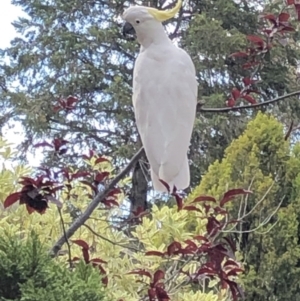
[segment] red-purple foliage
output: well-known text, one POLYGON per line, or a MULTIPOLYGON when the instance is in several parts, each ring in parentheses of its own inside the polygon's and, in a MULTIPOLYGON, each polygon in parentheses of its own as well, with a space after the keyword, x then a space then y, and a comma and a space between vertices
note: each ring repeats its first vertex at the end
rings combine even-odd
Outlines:
POLYGON ((53 107, 54 112, 56 112, 56 113, 62 110, 66 112, 69 112, 73 110, 76 106, 79 100, 76 97, 72 96, 68 96, 66 99, 62 98, 61 98, 57 100, 58 104, 57 105, 53 107))
MULTIPOLYGON (((74 182, 77 180, 92 188, 94 195, 89 196, 92 198, 99 193, 99 185, 104 183, 105 180, 110 176, 110 172, 102 172, 91 170, 81 170, 74 172, 70 172, 69 168, 56 169, 54 168, 39 168, 41 174, 36 177, 36 178, 22 177, 19 183, 23 186, 20 191, 10 194, 6 199, 3 206, 6 208, 19 201, 19 204, 25 204, 29 213, 36 211, 41 214, 45 213, 45 212, 48 207, 48 202, 51 202, 61 207, 62 203, 56 198, 56 192, 63 190, 67 192, 67 198, 70 198, 74 182), (59 182, 64 182, 64 185, 58 185, 59 182), (81 180, 83 178, 86 180, 81 180)), ((68 141, 58 138, 53 140, 52 144, 45 142, 40 143, 35 145, 35 147, 50 147, 60 154, 66 153, 67 148, 60 148, 68 143, 68 141)), ((117 201, 118 195, 122 192, 118 187, 110 190, 106 197, 101 201, 108 209, 114 206, 119 206, 117 201)), ((100 156, 96 159, 96 164, 107 161, 107 159, 100 156)), ((90 151, 90 155, 94 155, 94 153, 90 151)))
MULTIPOLYGON (((196 207, 196 205, 189 205, 185 206, 182 197, 177 194, 176 189, 172 193, 176 199, 178 210, 199 211, 205 213, 207 221, 206 228, 207 232, 205 236, 196 235, 191 239, 182 242, 174 241, 168 246, 164 252, 154 251, 150 251, 146 252, 145 256, 155 256, 167 258, 171 258, 174 256, 181 257, 182 262, 186 261, 190 259, 197 262, 207 261, 200 266, 195 273, 191 273, 179 271, 187 276, 189 282, 196 284, 205 278, 213 279, 218 278, 220 281, 220 286, 224 289, 228 288, 231 292, 233 300, 237 300, 243 293, 233 277, 244 271, 235 259, 234 254, 236 250, 235 243, 230 236, 225 236, 222 231, 231 223, 238 223, 239 221, 230 219, 228 211, 222 207, 226 204, 235 198, 235 197, 251 193, 250 191, 242 189, 234 189, 226 192, 218 202, 214 197, 208 196, 199 196, 194 199, 191 204, 201 203, 202 207, 196 207), (216 215, 224 215, 221 221, 216 219, 216 215), (206 204, 211 202, 213 206, 206 204)), ((149 300, 160 300, 157 294, 157 290, 150 285, 148 292, 149 300)), ((132 271, 131 274, 146 275, 151 278, 151 274, 147 271, 141 271, 132 271)), ((167 292, 162 288, 164 294, 164 298, 168 297, 167 292)), ((202 214, 197 218, 203 218, 202 214)))
POLYGON ((49 147, 53 149, 57 154, 62 155, 66 153, 67 151, 67 149, 66 144, 70 143, 66 140, 58 138, 56 138, 51 142, 53 143, 49 143, 45 141, 34 145, 32 146, 37 147, 49 147))
POLYGON ((8 196, 4 202, 4 209, 10 206, 18 201, 20 205, 25 204, 27 209, 30 214, 36 211, 41 214, 45 213, 45 212, 48 207, 48 202, 51 202, 59 206, 63 206, 56 198, 56 192, 64 186, 57 186, 55 182, 51 181, 47 176, 41 175, 35 179, 27 177, 22 177, 19 183, 23 185, 21 191, 12 194, 8 196))
MULTIPOLYGON (((73 243, 81 247, 84 261, 87 264, 92 264, 92 266, 98 268, 101 274, 105 275, 102 279, 102 283, 105 285, 109 284, 108 283, 108 278, 106 274, 107 274, 105 270, 101 264, 106 264, 107 262, 99 258, 96 258, 90 259, 90 248, 88 244, 85 241, 81 240, 72 240, 73 243)), ((73 257, 72 261, 75 262, 79 261, 81 259, 77 257, 73 257)))
MULTIPOLYGON (((238 60, 242 64, 242 68, 249 70, 249 76, 242 78, 243 88, 232 87, 230 98, 226 102, 227 106, 232 107, 236 106, 238 100, 245 100, 251 104, 256 104, 257 102, 254 96, 249 94, 259 94, 261 93, 252 87, 258 81, 254 79, 258 71, 263 65, 263 59, 266 53, 270 51, 274 45, 274 39, 278 37, 283 38, 285 34, 295 30, 289 22, 290 14, 286 12, 282 12, 278 15, 270 14, 265 14, 261 16, 261 19, 267 21, 269 26, 266 25, 261 31, 261 35, 248 35, 247 38, 249 45, 245 50, 233 53, 229 56, 238 60)), ((296 4, 297 0, 287 1, 287 5, 294 5, 298 13, 298 19, 300 15, 300 4, 296 4)))

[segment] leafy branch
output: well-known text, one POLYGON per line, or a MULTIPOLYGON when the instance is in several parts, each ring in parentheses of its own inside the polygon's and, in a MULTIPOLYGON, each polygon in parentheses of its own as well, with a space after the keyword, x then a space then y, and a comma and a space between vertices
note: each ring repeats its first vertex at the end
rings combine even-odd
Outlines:
POLYGON ((133 157, 126 167, 106 186, 104 190, 98 193, 95 197, 90 203, 86 209, 73 223, 66 232, 65 235, 61 236, 56 242, 51 249, 50 254, 55 257, 59 251, 64 243, 85 223, 93 212, 97 207, 108 195, 115 187, 124 177, 131 169, 135 163, 139 160, 142 155, 144 151, 142 147, 133 157))

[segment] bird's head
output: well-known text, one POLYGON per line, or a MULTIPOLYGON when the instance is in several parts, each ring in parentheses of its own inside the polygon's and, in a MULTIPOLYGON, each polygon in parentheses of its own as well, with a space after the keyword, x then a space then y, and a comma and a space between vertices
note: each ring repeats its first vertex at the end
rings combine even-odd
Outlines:
POLYGON ((131 35, 135 35, 136 34, 138 38, 143 35, 151 33, 152 30, 156 30, 158 25, 167 20, 173 18, 180 9, 182 4, 182 0, 178 0, 176 4, 172 9, 168 10, 159 10, 154 8, 142 6, 132 6, 125 10, 122 17, 125 22, 123 26, 123 36, 131 35))

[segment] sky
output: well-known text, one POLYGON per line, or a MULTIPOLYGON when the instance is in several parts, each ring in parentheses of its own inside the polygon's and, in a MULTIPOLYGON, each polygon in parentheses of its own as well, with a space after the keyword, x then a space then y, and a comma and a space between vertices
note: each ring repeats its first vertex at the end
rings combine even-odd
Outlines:
POLYGON ((0 19, 0 26, 1 30, 0 35, 0 48, 6 47, 9 46, 10 42, 16 35, 16 33, 11 23, 12 22, 22 15, 22 9, 13 5, 12 5, 10 0, 1 0, 0 19))
MULTIPOLYGON (((11 4, 11 0, 1 0, 0 11, 0 29, 1 27, 0 35, 0 48, 2 49, 10 46, 10 41, 15 38, 17 34, 12 24, 11 23, 20 17, 26 15, 22 11, 20 7, 15 6, 11 4)), ((4 129, 3 134, 4 138, 10 143, 15 144, 21 143, 20 142, 24 138, 22 128, 19 124, 15 124, 15 126, 13 130, 4 129)), ((37 154, 37 156, 30 154, 28 156, 29 164, 32 166, 38 166, 40 161, 42 157, 40 153, 37 154)))
MULTIPOLYGON (((20 16, 22 15, 22 11, 19 7, 12 5, 10 0, 0 0, 1 1, 0 18, 0 26, 1 30, 0 33, 0 48, 2 49, 8 47, 10 44, 10 42, 17 34, 12 24, 10 24, 20 16)), ((13 131, 9 131, 5 130, 3 134, 5 135, 5 137, 8 141, 12 143, 16 142, 20 140, 20 134, 14 133, 16 131, 21 131, 21 127, 19 127, 13 131)))

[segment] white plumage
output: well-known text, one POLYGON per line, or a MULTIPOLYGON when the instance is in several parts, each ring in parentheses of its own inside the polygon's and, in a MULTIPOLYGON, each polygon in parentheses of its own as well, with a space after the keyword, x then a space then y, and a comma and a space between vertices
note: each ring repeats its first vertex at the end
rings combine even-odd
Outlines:
MULTIPOLYGON (((141 47, 140 52, 135 63, 133 78, 133 103, 137 126, 151 169, 151 177, 155 191, 166 191, 165 186, 158 180, 160 179, 166 182, 172 190, 174 185, 177 189, 184 189, 188 187, 190 182, 190 173, 187 155, 195 118, 197 98, 197 84, 194 65, 189 55, 183 50, 174 45, 168 37, 159 19, 163 19, 165 12, 159 11, 149 7, 130 7, 122 16, 134 29, 141 47)), ((131 28, 127 25, 127 32, 131 28)))

